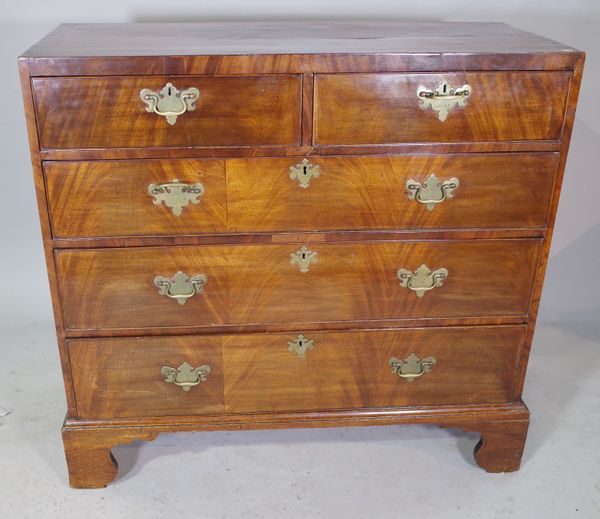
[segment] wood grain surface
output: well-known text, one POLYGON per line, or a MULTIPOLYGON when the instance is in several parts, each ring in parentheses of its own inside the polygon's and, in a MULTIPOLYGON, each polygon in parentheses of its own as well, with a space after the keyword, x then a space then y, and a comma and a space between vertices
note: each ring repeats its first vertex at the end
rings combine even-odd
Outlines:
POLYGON ((67 340, 70 363, 73 373, 73 385, 77 406, 78 418, 105 418, 184 415, 220 412, 224 410, 223 377, 223 363, 220 336, 202 336, 198 337, 165 337, 98 340, 67 340), (167 383, 161 372, 163 365, 177 369, 185 361, 195 368, 208 364, 210 371, 207 380, 187 391, 172 383, 167 383))
POLYGON ((301 136, 301 77, 289 75, 270 75, 266 76, 233 77, 195 76, 185 77, 152 76, 105 78, 38 78, 32 80, 41 147, 46 148, 92 148, 137 147, 299 145, 301 136), (169 81, 180 90, 196 86, 201 92, 194 111, 181 114, 173 126, 164 117, 147 112, 139 94, 142 89, 161 90, 169 81))
POLYGON ((225 430, 233 431, 246 430, 278 429, 295 427, 308 428, 344 426, 418 424, 436 424, 443 427, 481 433, 482 438, 476 447, 476 462, 490 473, 518 470, 529 423, 529 411, 522 402, 517 401, 509 404, 483 405, 361 409, 302 412, 223 414, 177 417, 162 417, 87 421, 66 419, 62 429, 62 434, 68 466, 70 485, 75 488, 98 488, 106 486, 116 477, 118 465, 111 451, 112 447, 137 441, 152 441, 161 433, 225 430))
POLYGON ((317 253, 317 262, 303 274, 298 265, 290 265, 291 256, 305 244, 103 249, 72 251, 61 251, 56 253, 66 329, 100 329, 140 327, 155 328, 207 324, 296 323, 401 318, 419 318, 523 315, 527 313, 539 247, 539 240, 470 240, 464 241, 386 242, 305 245, 317 253), (205 274, 208 279, 203 292, 191 298, 183 306, 159 293, 152 280, 158 275, 170 278, 179 270, 190 276, 205 274), (407 288, 401 288, 397 275, 399 267, 413 271, 424 263, 431 269, 445 268, 450 272, 443 285, 420 297, 407 288))
POLYGON ((310 164, 319 166, 319 177, 311 180, 309 187, 303 189, 289 177, 289 167, 298 164, 300 160, 291 158, 275 159, 229 160, 227 164, 229 230, 240 232, 263 231, 299 231, 360 229, 407 229, 543 228, 545 224, 558 156, 554 154, 450 154, 444 155, 387 156, 383 157, 308 157, 310 164), (460 184, 453 197, 437 205, 433 211, 407 196, 406 182, 410 179, 423 183, 434 172, 441 181, 456 177, 460 184))
MULTIPOLYGON (((182 159, 204 158, 213 159, 273 157, 292 157, 301 159, 312 155, 331 156, 360 155, 364 156, 375 155, 441 154, 476 153, 521 153, 558 152, 561 148, 561 141, 547 141, 537 140, 533 141, 460 142, 432 143, 404 143, 350 146, 344 145, 319 146, 316 148, 311 145, 293 146, 272 146, 250 147, 244 146, 228 147, 195 147, 183 146, 163 148, 158 147, 132 148, 46 149, 39 150, 40 158, 45 161, 113 160, 132 159, 182 159)), ((312 133, 306 127, 306 117, 302 123, 306 131, 302 138, 312 142, 312 133)))
POLYGON ((262 232, 343 230, 521 228, 526 229, 543 228, 547 217, 553 177, 559 157, 555 154, 467 154, 455 155, 385 157, 310 157, 310 163, 319 167, 321 172, 307 188, 301 188, 298 181, 290 179, 290 167, 300 163, 299 158, 214 161, 209 160, 46 162, 44 168, 54 236, 58 238, 181 235, 238 232, 262 232), (206 190, 198 205, 188 205, 178 217, 165 206, 155 206, 148 192, 148 185, 169 182, 174 179, 189 183, 201 182, 206 190), (452 198, 437 205, 433 211, 407 196, 406 183, 410 178, 423 184, 433 172, 441 181, 456 177, 461 184, 452 198))
POLYGON ((57 237, 127 236, 190 234, 221 232, 227 229, 227 199, 224 161, 214 160, 173 160, 169 161, 125 161, 45 162, 44 169, 53 233, 57 237), (205 190, 198 204, 190 204, 183 208, 181 215, 175 215, 172 210, 163 204, 155 205, 152 197, 148 192, 148 185, 168 183, 175 179, 190 184, 201 183, 205 190))
POLYGON ((418 329, 353 332, 318 332, 305 335, 315 343, 303 358, 288 350, 288 342, 297 338, 296 334, 241 335, 223 337, 226 409, 230 412, 247 412, 334 409, 373 407, 442 405, 453 404, 497 404, 511 401, 514 389, 517 357, 524 337, 525 327, 489 327, 467 328, 451 327, 418 329), (393 357, 403 360, 413 353, 422 358, 434 356, 437 361, 432 370, 410 383, 391 371, 388 361, 393 357))
POLYGON ((571 78, 570 72, 477 72, 432 74, 426 73, 404 74, 336 74, 315 76, 314 145, 336 145, 388 144, 408 142, 512 141, 517 140, 558 140, 562 132, 568 88, 571 78), (453 87, 460 87, 468 83, 473 89, 466 106, 452 110, 445 121, 440 121, 434 111, 421 109, 417 89, 421 86, 434 90, 444 79, 453 87))
POLYGON ((309 335, 315 345, 302 358, 288 349, 288 343, 296 338, 297 334, 271 334, 72 340, 68 344, 79 419, 104 419, 244 412, 297 411, 375 407, 475 404, 496 404, 510 402, 514 388, 518 353, 525 335, 525 326, 513 327, 434 328, 352 332, 316 332, 309 335), (178 368, 184 361, 195 367, 206 364, 212 369, 207 381, 184 391, 175 384, 166 383, 160 369, 165 365, 178 368), (388 360, 393 357, 403 360, 413 353, 422 358, 435 357, 436 363, 431 371, 410 383, 393 373, 388 360))
POLYGON ((315 53, 337 54, 402 52, 416 54, 439 52, 454 53, 477 53, 492 52, 505 54, 543 52, 547 53, 573 51, 571 47, 503 23, 474 22, 326 21, 298 21, 257 21, 189 23, 70 23, 61 25, 23 54, 27 57, 105 57, 122 56, 127 57, 199 55, 274 54, 315 53))
POLYGON ((364 21, 335 22, 321 21, 210 23, 164 24, 65 24, 60 26, 19 58, 30 67, 33 75, 104 75, 191 74, 303 73, 334 72, 472 70, 571 70, 580 53, 571 47, 501 23, 364 21))

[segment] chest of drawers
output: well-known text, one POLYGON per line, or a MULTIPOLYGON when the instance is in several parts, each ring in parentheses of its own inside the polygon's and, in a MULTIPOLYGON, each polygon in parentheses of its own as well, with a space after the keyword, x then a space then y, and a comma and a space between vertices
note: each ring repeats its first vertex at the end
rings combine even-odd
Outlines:
POLYGON ((502 24, 458 23, 211 23, 187 24, 62 25, 19 58, 32 160, 68 405, 63 437, 72 487, 103 487, 117 475, 111 447, 165 432, 418 423, 431 423, 481 433, 475 460, 489 472, 518 470, 530 417, 521 397, 583 68, 584 53, 502 24))

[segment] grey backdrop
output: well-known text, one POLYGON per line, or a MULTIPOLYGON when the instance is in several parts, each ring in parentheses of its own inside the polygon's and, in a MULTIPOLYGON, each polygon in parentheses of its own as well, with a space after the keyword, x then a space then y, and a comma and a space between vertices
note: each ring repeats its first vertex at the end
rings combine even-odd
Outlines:
POLYGON ((389 0, 296 0, 286 3, 273 0, 101 0, 0 0, 0 174, 0 516, 45 519, 77 517, 144 518, 184 517, 192 510, 203 517, 384 518, 414 513, 423 518, 532 518, 599 517, 600 509, 598 477, 600 470, 597 441, 600 428, 599 277, 596 273, 600 248, 600 177, 597 166, 600 149, 600 105, 597 92, 600 79, 600 0, 389 0), (522 471, 505 475, 486 475, 474 466, 471 453, 476 436, 428 426, 212 433, 163 435, 151 444, 118 447, 115 452, 121 467, 118 483, 104 490, 79 492, 68 489, 59 431, 66 406, 51 323, 51 313, 16 66, 16 56, 60 22, 319 18, 352 19, 376 17, 388 19, 504 21, 588 51, 588 58, 540 319, 561 323, 539 327, 526 387, 526 400, 534 410, 522 471))
POLYGON ((2 188, 0 192, 0 274, 2 278, 0 298, 0 326, 17 326, 24 322, 50 320, 51 312, 29 161, 25 127, 16 64, 17 55, 61 22, 124 22, 246 19, 348 19, 374 18, 408 20, 504 21, 587 51, 588 55, 570 155, 543 299, 541 320, 570 322, 574 327, 582 320, 593 321, 599 314, 600 277, 596 271, 600 249, 600 176, 598 169, 600 146, 600 104, 597 99, 600 80, 600 3, 596 0, 571 0, 567 2, 508 0, 493 2, 478 0, 361 1, 355 0, 307 0, 286 3, 274 0, 221 0, 217 2, 196 2, 180 0, 108 0, 86 3, 81 0, 17 1, 0 0, 0 70, 2 74, 2 93, 0 97, 0 165, 2 173, 2 188))

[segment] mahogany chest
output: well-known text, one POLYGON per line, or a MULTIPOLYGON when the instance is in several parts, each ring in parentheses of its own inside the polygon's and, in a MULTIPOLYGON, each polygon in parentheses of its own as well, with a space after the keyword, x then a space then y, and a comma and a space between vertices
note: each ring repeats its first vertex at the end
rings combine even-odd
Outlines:
POLYGON ((176 431, 430 423, 481 433, 475 460, 490 473, 519 469, 530 416, 521 398, 583 68, 584 53, 500 23, 293 23, 117 24, 63 24, 19 58, 32 161, 68 406, 63 437, 72 487, 103 487, 117 476, 112 446, 176 431))

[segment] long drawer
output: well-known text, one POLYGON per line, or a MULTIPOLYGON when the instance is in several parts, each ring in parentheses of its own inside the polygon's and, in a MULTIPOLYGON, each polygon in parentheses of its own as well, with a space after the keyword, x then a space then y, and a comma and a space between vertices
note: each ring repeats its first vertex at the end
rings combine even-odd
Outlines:
POLYGON ((541 140, 557 140, 561 138, 571 72, 551 71, 500 71, 494 72, 395 73, 377 74, 319 74, 315 76, 314 144, 319 145, 350 145, 389 144, 409 142, 475 142, 541 140))
POLYGON ((516 240, 412 241, 383 242, 205 246, 75 250, 60 250, 55 253, 64 320, 67 329, 155 328, 192 325, 294 323, 414 318, 526 315, 528 309, 539 245, 539 240, 516 240))
POLYGON ((299 340, 298 334, 272 334, 68 340, 68 349, 79 418, 113 418, 246 412, 297 411, 378 407, 506 403, 512 400, 520 348, 524 338, 525 326, 433 328, 354 332, 312 332, 299 340))
POLYGON ((305 162, 297 157, 260 159, 202 160, 97 161, 89 162, 46 162, 44 166, 53 233, 58 238, 265 232, 323 230, 453 229, 492 228, 535 229, 545 227, 558 155, 551 153, 532 154, 467 154, 370 157, 312 157, 305 162))
POLYGON ((301 132, 301 80, 299 75, 274 74, 262 76, 193 76, 75 77, 33 78, 32 83, 41 146, 48 149, 138 147, 299 145, 301 132), (186 92, 194 97, 181 99, 186 92), (150 100, 154 95, 156 103, 152 104, 150 100), (160 115, 179 113, 175 116, 160 115))

